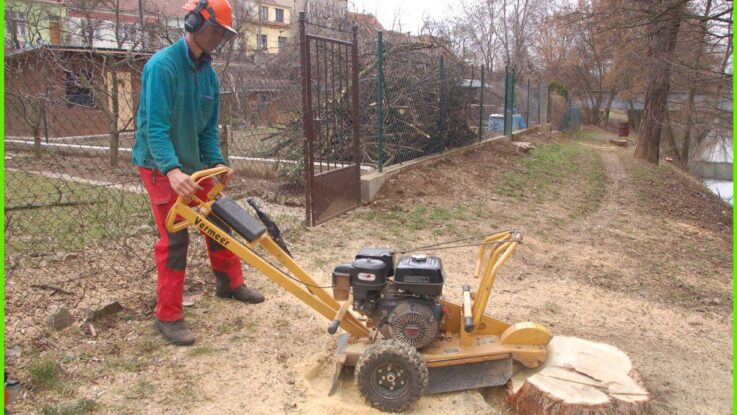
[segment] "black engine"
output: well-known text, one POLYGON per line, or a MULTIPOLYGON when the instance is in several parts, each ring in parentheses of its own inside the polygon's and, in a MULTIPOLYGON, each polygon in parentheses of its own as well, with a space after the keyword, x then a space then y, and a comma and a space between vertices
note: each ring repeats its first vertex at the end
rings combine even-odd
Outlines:
POLYGON ((384 337, 396 339, 420 349, 426 347, 437 337, 443 313, 443 306, 436 301, 442 293, 444 274, 440 258, 421 254, 402 256, 394 264, 394 253, 387 249, 366 248, 361 250, 351 264, 338 265, 333 272, 334 298, 343 301, 348 299, 348 294, 352 289, 354 310, 371 318, 384 337))

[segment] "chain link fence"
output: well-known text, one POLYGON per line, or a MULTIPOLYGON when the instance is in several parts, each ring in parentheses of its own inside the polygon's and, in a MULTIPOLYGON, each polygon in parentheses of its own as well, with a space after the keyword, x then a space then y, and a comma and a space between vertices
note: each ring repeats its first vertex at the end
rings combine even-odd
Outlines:
MULTIPOLYGON (((5 57, 5 247, 6 291, 7 305, 6 324, 11 328, 21 324, 22 330, 9 330, 8 335, 42 338, 49 314, 58 306, 70 310, 75 319, 83 320, 89 313, 117 300, 135 314, 151 312, 155 299, 155 272, 153 248, 157 235, 147 194, 131 161, 143 66, 153 53, 128 44, 125 48, 37 44, 12 49, 5 57)), ((235 198, 254 196, 280 205, 299 217, 303 201, 301 145, 302 141, 299 45, 296 39, 280 45, 280 53, 264 53, 260 58, 236 56, 236 47, 225 51, 212 63, 221 81, 220 137, 223 151, 238 174, 227 193, 235 198)), ((186 290, 198 291, 212 280, 203 242, 190 244, 186 290)))
MULTIPOLYGON (((155 299, 155 271, 152 252, 157 237, 148 197, 131 162, 143 66, 152 54, 134 43, 108 48, 61 44, 14 48, 5 58, 6 106, 5 225, 8 319, 22 309, 40 337, 48 313, 47 294, 52 293, 55 304, 83 313, 116 300, 134 309, 149 311, 155 299)), ((380 36, 376 28, 361 23, 358 30, 359 46, 360 127, 362 163, 380 169, 504 133, 495 126, 505 113, 505 74, 461 61, 440 40, 386 31, 380 36)), ((213 65, 221 81, 220 137, 222 150, 239 175, 227 192, 234 197, 256 196, 302 215, 304 211, 304 167, 302 117, 302 86, 298 36, 292 36, 275 51, 267 50, 249 56, 237 43, 216 58, 213 65)), ((537 125, 547 114, 540 114, 548 89, 541 81, 524 81, 515 84, 513 114, 522 114, 526 124, 537 125)), ((211 280, 203 243, 192 243, 190 248, 187 289, 196 290, 211 280)), ((308 26, 310 34, 349 40, 351 21, 330 19, 313 19, 308 26)), ((159 39, 163 46, 179 38, 168 25, 159 39)), ((121 34, 140 40, 132 26, 121 34)))

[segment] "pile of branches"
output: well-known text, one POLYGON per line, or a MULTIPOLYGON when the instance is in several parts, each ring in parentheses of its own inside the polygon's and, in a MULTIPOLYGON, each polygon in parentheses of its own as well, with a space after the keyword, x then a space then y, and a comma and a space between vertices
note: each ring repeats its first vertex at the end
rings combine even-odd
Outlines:
MULTIPOLYGON (((383 139, 384 165, 398 163, 472 142, 476 138, 477 108, 472 111, 470 103, 476 99, 473 92, 462 84, 468 69, 440 40, 426 37, 419 38, 395 32, 385 32, 383 63, 383 139), (444 68, 441 75, 441 56, 444 68)), ((288 113, 289 118, 273 125, 270 133, 259 138, 269 149, 263 156, 300 161, 304 136, 301 106, 302 95, 298 36, 293 36, 284 50, 259 62, 244 65, 231 63, 222 68, 228 73, 221 74, 224 90, 231 89, 235 94, 223 116, 236 119, 249 110, 247 100, 237 97, 237 91, 254 82, 274 86, 274 95, 270 98, 282 113, 288 113)), ((351 90, 345 83, 340 87, 322 82, 320 91, 313 81, 313 108, 320 118, 316 124, 321 144, 315 148, 315 158, 339 163, 353 160, 352 148, 351 90), (317 93, 321 92, 321 102, 317 101, 317 93)), ((379 135, 377 95, 378 60, 377 51, 377 32, 374 27, 362 25, 358 28, 359 62, 359 117, 362 163, 376 165, 378 160, 379 135)), ((331 19, 308 27, 308 33, 343 40, 351 40, 351 21, 331 19)), ((300 172, 291 172, 289 180, 301 180, 300 172)))

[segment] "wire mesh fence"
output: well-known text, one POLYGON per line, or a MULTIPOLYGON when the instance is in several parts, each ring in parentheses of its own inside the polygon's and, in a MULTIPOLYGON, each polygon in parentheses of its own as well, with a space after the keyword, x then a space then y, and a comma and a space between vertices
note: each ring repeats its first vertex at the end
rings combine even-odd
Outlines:
MULTIPOLYGON (((95 38, 54 45, 13 45, 5 60, 6 104, 5 239, 9 310, 24 308, 33 299, 13 294, 18 287, 32 284, 71 294, 57 296, 59 304, 78 309, 93 309, 112 299, 122 300, 127 296, 139 302, 154 295, 155 277, 152 249, 157 237, 148 197, 131 162, 143 67, 154 52, 143 49, 138 41, 93 47, 95 38)), ((506 95, 505 74, 459 60, 440 39, 389 32, 379 34, 375 27, 361 23, 358 28, 361 164, 381 168, 473 143, 486 137, 503 134, 506 95)), ((304 202, 304 168, 300 47, 297 35, 280 42, 279 47, 249 54, 238 43, 214 59, 213 66, 221 81, 220 141, 223 153, 239 174, 228 193, 236 198, 254 196, 286 206, 300 216, 304 202)), ((548 87, 538 80, 516 82, 512 112, 533 126, 547 117, 548 87)), ((317 17, 308 22, 309 34, 350 41, 350 20, 317 17)), ((203 243, 196 243, 190 249, 188 273, 193 289, 210 279, 203 243)), ((146 46, 164 45, 179 39, 173 28, 166 25, 157 44, 147 40, 146 46)), ((138 40, 145 38, 132 26, 119 34, 138 40)), ((557 100, 551 114, 558 116, 557 100)))
MULTIPOLYGON (((73 43, 56 45, 38 44, 14 48, 5 58, 6 103, 5 122, 5 227, 8 317, 34 320, 24 323, 25 336, 42 336, 49 309, 49 293, 54 305, 66 307, 78 318, 115 300, 140 312, 150 311, 156 291, 153 249, 157 236, 148 196, 131 161, 131 153, 136 133, 136 119, 141 91, 142 68, 153 53, 131 44, 123 48, 79 46, 73 43)), ((303 199, 301 168, 302 137, 298 41, 282 43, 280 53, 266 54, 257 61, 253 56, 236 58, 232 51, 225 51, 212 62, 221 82, 220 138, 222 151, 238 174, 228 190, 231 197, 255 196, 281 204, 298 216, 303 199)), ((203 243, 190 243, 187 289, 195 290, 212 280, 203 243)))
POLYGON ((87 273, 108 279, 112 275, 139 274, 151 264, 144 252, 131 246, 152 235, 151 216, 147 198, 130 163, 131 148, 134 140, 134 117, 140 86, 140 70, 150 54, 128 51, 91 51, 75 47, 40 47, 11 53, 5 60, 6 92, 6 130, 5 213, 6 267, 11 275, 16 272, 24 274, 30 269, 62 282, 72 274, 87 273), (127 260, 122 262, 117 254, 123 255, 127 260))
MULTIPOLYGON (((504 73, 488 73, 481 67, 464 62, 456 57, 438 39, 408 36, 394 33, 385 33, 368 36, 363 54, 362 64, 371 71, 362 78, 361 92, 363 100, 362 111, 362 141, 364 152, 364 163, 381 168, 476 142, 490 135, 504 134, 505 108, 508 90, 504 73), (370 47, 375 39, 376 48, 370 47)), ((515 117, 511 122, 516 130, 540 124, 543 119, 541 100, 545 99, 546 89, 541 81, 527 80, 525 88, 518 84, 509 92, 509 116, 515 117)))

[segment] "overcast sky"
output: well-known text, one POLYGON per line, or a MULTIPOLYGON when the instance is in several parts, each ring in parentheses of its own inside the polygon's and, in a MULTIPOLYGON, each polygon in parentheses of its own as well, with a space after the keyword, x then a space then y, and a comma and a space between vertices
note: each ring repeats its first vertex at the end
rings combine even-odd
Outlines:
POLYGON ((451 12, 450 6, 451 2, 439 0, 349 0, 349 10, 359 12, 367 12, 376 16, 381 24, 387 29, 392 29, 392 24, 397 24, 395 20, 401 21, 401 28, 403 32, 411 31, 415 35, 422 24, 424 14, 428 15, 432 18, 438 20, 451 12))

